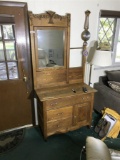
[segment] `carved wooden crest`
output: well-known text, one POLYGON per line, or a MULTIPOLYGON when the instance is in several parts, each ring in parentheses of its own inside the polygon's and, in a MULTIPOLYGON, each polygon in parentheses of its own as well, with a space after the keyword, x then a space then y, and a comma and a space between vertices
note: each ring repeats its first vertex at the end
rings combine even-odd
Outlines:
POLYGON ((29 13, 30 25, 33 25, 33 19, 39 19, 37 20, 42 21, 46 20, 48 24, 55 24, 57 20, 58 21, 62 21, 61 22, 63 21, 64 22, 66 18, 67 20, 68 25, 70 22, 70 14, 68 14, 65 16, 63 16, 59 15, 52 11, 46 11, 46 13, 38 14, 33 14, 30 10, 29 13))

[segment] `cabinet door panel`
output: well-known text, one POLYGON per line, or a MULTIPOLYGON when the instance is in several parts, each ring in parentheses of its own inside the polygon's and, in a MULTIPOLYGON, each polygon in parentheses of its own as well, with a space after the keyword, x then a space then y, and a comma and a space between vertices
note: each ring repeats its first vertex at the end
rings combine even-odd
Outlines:
POLYGON ((89 119, 90 105, 89 101, 88 103, 78 104, 77 103, 74 107, 74 123, 73 121, 74 125, 76 125, 79 123, 82 123, 86 121, 86 123, 89 119))
POLYGON ((78 122, 86 120, 88 115, 88 111, 89 107, 87 106, 89 106, 88 102, 87 104, 83 104, 78 107, 78 111, 77 115, 78 113, 77 118, 78 122))

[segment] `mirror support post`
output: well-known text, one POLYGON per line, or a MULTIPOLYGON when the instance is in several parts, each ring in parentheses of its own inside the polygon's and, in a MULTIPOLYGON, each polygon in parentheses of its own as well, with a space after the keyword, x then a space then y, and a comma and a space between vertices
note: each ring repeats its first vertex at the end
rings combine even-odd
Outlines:
MULTIPOLYGON (((89 19, 90 11, 88 10, 86 11, 85 12, 85 17, 84 30, 81 35, 82 40, 84 41, 83 44, 83 52, 82 50, 83 58, 83 71, 85 75, 85 68, 86 58, 88 55, 87 46, 87 42, 90 38, 90 32, 88 31, 89 27, 89 19)), ((83 76, 84 78, 84 75, 83 76)))

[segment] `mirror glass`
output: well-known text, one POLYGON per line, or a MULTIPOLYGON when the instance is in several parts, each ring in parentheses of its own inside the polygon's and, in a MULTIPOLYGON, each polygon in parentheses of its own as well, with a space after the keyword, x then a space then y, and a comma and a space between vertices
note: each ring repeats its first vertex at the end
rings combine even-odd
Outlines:
POLYGON ((37 54, 38 60, 38 66, 39 68, 48 67, 57 67, 64 66, 64 37, 65 31, 63 29, 47 28, 41 29, 37 27, 36 32, 37 38, 36 36, 37 44, 37 50, 38 56, 37 54))

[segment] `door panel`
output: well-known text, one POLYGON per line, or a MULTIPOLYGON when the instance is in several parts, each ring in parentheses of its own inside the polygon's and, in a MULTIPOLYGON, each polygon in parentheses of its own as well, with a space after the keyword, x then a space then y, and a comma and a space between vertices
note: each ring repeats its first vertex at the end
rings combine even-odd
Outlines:
POLYGON ((27 14, 27 3, 15 2, 0 2, 0 57, 0 131, 9 129, 23 126, 24 125, 32 124, 33 123, 32 119, 33 101, 32 90, 33 92, 32 83, 32 79, 31 58, 30 54, 29 37, 28 23, 27 14))
POLYGON ((90 116, 89 118, 90 113, 89 115, 90 111, 90 104, 88 101, 87 103, 83 103, 74 105, 74 122, 73 120, 74 125, 78 124, 79 126, 79 122, 80 124, 88 121, 89 123, 90 116))

